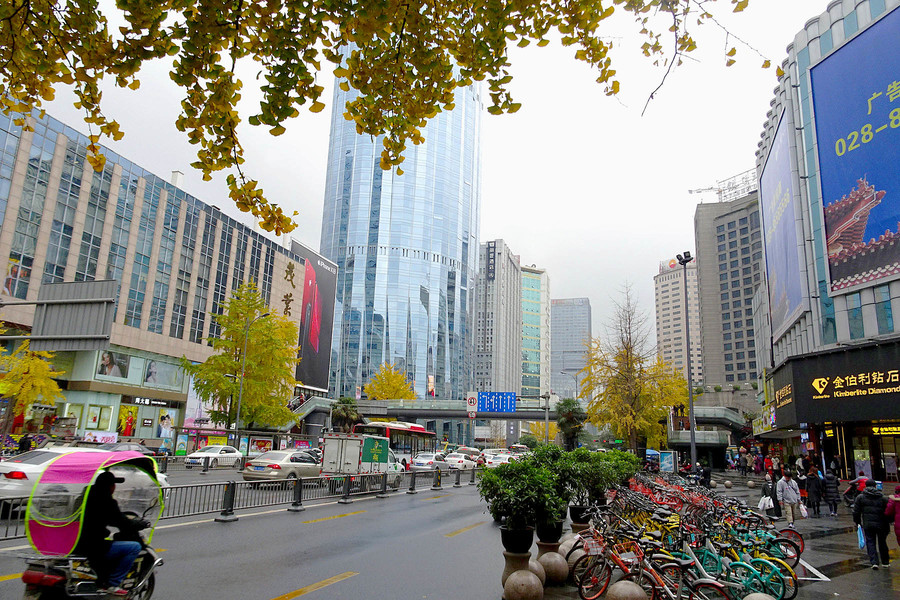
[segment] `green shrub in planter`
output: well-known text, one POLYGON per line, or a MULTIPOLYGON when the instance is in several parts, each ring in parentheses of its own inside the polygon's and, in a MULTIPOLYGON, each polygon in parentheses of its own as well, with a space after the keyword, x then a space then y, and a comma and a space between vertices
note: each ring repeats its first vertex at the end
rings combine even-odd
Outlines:
MULTIPOLYGON (((545 470, 552 477, 554 492, 557 497, 556 502, 558 509, 558 519, 564 519, 568 505, 573 495, 574 477, 573 463, 569 453, 554 445, 545 445, 535 449, 532 453, 523 460, 545 470)), ((539 515, 538 519, 550 523, 555 520, 552 515, 539 515)))
POLYGON ((506 519, 506 528, 511 529, 524 529, 533 526, 539 517, 547 520, 547 515, 558 515, 564 505, 562 499, 555 493, 554 478, 548 470, 527 461, 515 461, 484 471, 478 485, 480 495, 487 502, 489 512, 495 520, 506 519))

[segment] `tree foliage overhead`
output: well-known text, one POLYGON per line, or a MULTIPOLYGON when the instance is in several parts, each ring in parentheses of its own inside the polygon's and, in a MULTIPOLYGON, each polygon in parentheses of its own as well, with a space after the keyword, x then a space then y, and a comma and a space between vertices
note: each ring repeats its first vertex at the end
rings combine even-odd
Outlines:
POLYGON ((364 387, 364 391, 369 399, 377 400, 400 399, 416 400, 416 395, 407 379, 405 372, 388 363, 384 363, 364 387))
POLYGON ((292 321, 274 312, 260 318, 269 311, 254 284, 248 282, 235 290, 227 302, 223 314, 213 316, 220 328, 220 337, 210 339, 215 353, 202 363, 193 364, 184 357, 181 362, 186 374, 193 376, 193 385, 198 397, 209 409, 210 418, 215 422, 229 425, 239 422, 246 428, 256 425, 281 426, 290 422, 295 417, 287 406, 297 384, 295 372, 298 361, 298 329, 292 321), (246 369, 244 373, 242 394, 240 392, 245 332, 246 336, 246 369), (241 415, 237 414, 239 392, 241 396, 241 415))
POLYGON ((345 432, 350 432, 355 424, 362 422, 363 418, 359 411, 357 403, 353 398, 346 397, 342 397, 332 405, 331 414, 331 420, 333 429, 345 432))
POLYGON ((607 426, 616 436, 629 440, 629 447, 637 451, 637 437, 645 437, 650 441, 658 441, 665 431, 659 421, 665 418, 669 407, 686 402, 688 393, 687 383, 677 370, 659 358, 650 342, 646 315, 640 313, 630 290, 626 286, 621 302, 616 303, 613 317, 605 339, 592 338, 589 345, 586 366, 581 372, 584 376, 583 390, 592 400, 588 406, 588 420, 599 426, 607 426))
POLYGON ((578 435, 581 431, 588 416, 577 399, 567 398, 558 402, 556 408, 557 418, 556 422, 564 440, 565 450, 571 450, 575 449, 578 435))
MULTIPOLYGON (((51 352, 30 350, 29 340, 25 340, 12 353, 0 356, 0 369, 7 372, 2 380, 6 388, 4 395, 13 400, 11 416, 21 416, 28 407, 38 401, 42 404, 53 405, 64 397, 55 379, 65 373, 54 370, 50 361, 55 355, 51 352)), ((6 418, 6 427, 12 426, 12 418, 6 418)))
MULTIPOLYGON (((253 60, 263 98, 257 110, 246 118, 249 125, 267 127, 274 136, 284 133, 286 120, 298 116, 301 107, 317 113, 325 107, 317 75, 328 67, 342 80, 341 87, 359 92, 341 109, 360 134, 383 136, 382 169, 400 165, 408 142, 421 143, 423 125, 441 111, 453 109, 455 88, 486 79, 492 115, 519 110, 510 93, 508 46, 547 45, 554 36, 575 49, 574 57, 596 68, 596 80, 610 96, 620 91, 608 34, 620 32, 607 22, 617 10, 634 19, 636 35, 643 37, 642 54, 672 66, 698 46, 692 31, 707 20, 716 23, 712 10, 742 11, 750 0, 515 0, 480 2, 465 0, 385 0, 377 3, 313 0, 117 0, 115 8, 101 10, 98 0, 7 0, 0 4, 0 104, 5 112, 27 112, 52 99, 60 85, 72 87, 90 128, 89 162, 100 171, 104 160, 97 145, 102 135, 118 140, 123 134, 118 123, 103 112, 101 82, 108 77, 119 87, 139 88, 138 73, 145 63, 172 57, 171 79, 185 92, 176 125, 198 149, 195 166, 208 181, 213 173, 227 168, 230 196, 240 210, 254 214, 264 229, 280 234, 296 227, 291 217, 266 200, 257 182, 243 173, 244 151, 237 133, 243 118, 237 109, 244 83, 236 75, 237 64, 253 60)), ((726 44, 726 64, 733 64, 736 49, 726 44)))

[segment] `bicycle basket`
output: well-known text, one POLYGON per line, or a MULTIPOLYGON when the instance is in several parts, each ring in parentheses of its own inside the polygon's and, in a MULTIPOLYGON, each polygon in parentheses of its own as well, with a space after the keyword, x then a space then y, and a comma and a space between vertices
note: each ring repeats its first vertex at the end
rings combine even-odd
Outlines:
POLYGON ((603 547, 599 539, 592 538, 585 538, 583 546, 584 550, 587 555, 600 555, 603 551, 603 547))
POLYGON ((614 552, 625 562, 639 562, 643 559, 644 555, 643 551, 637 543, 633 541, 629 541, 614 545, 614 552))

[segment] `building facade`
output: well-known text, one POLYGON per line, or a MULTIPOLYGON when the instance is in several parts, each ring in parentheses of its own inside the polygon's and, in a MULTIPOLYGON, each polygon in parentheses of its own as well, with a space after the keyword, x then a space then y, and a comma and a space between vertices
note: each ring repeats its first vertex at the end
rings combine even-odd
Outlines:
POLYGON ((592 334, 592 316, 589 298, 569 298, 567 299, 552 299, 551 304, 551 348, 550 371, 551 391, 561 398, 577 398, 580 391, 583 378, 579 373, 586 365, 586 354, 592 334))
MULTIPOLYGON (((33 132, 17 127, 9 117, 0 116, 0 255, 8 261, 2 295, 8 300, 36 300, 42 284, 113 279, 120 284, 109 349, 100 351, 57 352, 52 364, 64 373, 59 379, 66 399, 42 414, 27 411, 18 428, 40 431, 52 416, 76 417, 76 434, 123 439, 143 439, 152 445, 161 445, 173 427, 183 425, 189 386, 179 360, 203 361, 212 354, 209 339, 219 336, 214 316, 222 313, 232 291, 245 282, 255 281, 268 306, 299 324, 307 260, 127 160, 104 148, 106 163, 101 171, 94 171, 86 160, 88 137, 50 117, 29 117, 33 132)), ((34 305, 6 305, 1 316, 8 327, 28 332, 34 320, 34 305)), ((331 311, 326 301, 322 310, 331 311)))
MULTIPOLYGON (((758 370, 754 333, 753 304, 754 293, 761 283, 763 265, 762 236, 757 193, 754 189, 738 199, 699 204, 695 213, 695 239, 697 251, 697 281, 699 293, 703 384, 706 388, 727 390, 750 389, 756 382, 758 370)), ((735 407, 751 412, 757 408, 754 394, 736 396, 735 407)))
MULTIPOLYGON (((360 397, 364 386, 385 362, 404 371, 418 396, 462 400, 474 383, 474 300, 479 246, 481 89, 477 85, 457 90, 455 110, 441 112, 423 129, 424 143, 406 148, 402 175, 380 169, 381 140, 357 134, 354 123, 343 118, 342 110, 335 110, 332 117, 321 242, 321 252, 339 266, 331 370, 331 389, 336 396, 360 397)), ((350 93, 335 86, 333 106, 344 107, 350 93)))
POLYGON ((660 262, 658 275, 654 276, 656 333, 658 353, 661 357, 684 375, 685 379, 696 385, 703 382, 701 342, 700 310, 696 260, 688 264, 685 270, 675 259, 660 262), (691 353, 691 374, 688 378, 687 365, 688 346, 691 353), (685 271, 687 275, 687 287, 688 305, 686 310, 685 303, 685 271), (686 316, 690 332, 690 347, 688 344, 686 316))
POLYGON ((763 415, 754 425, 754 432, 782 453, 819 452, 829 460, 837 456, 844 477, 862 471, 879 479, 896 480, 900 441, 900 341, 894 316, 900 308, 900 263, 894 253, 900 219, 900 179, 896 167, 900 141, 893 132, 900 124, 900 90, 896 82, 900 59, 888 49, 900 35, 900 11, 897 0, 831 2, 827 12, 810 19, 791 44, 783 68, 786 74, 776 89, 757 154, 763 224, 765 231, 767 297, 759 299, 760 311, 768 320, 757 332, 757 341, 768 345, 772 368, 766 372, 763 415))
POLYGON ((549 277, 546 270, 533 266, 527 267, 523 266, 521 282, 522 291, 521 370, 521 397, 537 397, 550 392, 550 363, 551 349, 550 300, 549 277))
POLYGON ((475 379, 475 391, 519 392, 521 384, 522 312, 522 273, 518 256, 512 253, 503 240, 495 240, 481 244, 481 251, 476 302, 476 333, 475 346, 476 356, 475 379))

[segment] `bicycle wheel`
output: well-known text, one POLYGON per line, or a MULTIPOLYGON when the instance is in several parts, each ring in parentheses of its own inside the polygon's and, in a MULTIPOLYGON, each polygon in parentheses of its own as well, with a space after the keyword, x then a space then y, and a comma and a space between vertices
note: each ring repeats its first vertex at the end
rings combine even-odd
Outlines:
POLYGON ((606 590, 610 582, 612 575, 612 569, 606 561, 602 562, 598 561, 588 567, 588 568, 582 576, 578 586, 579 597, 583 600, 594 600, 600 597, 606 590))
MULTIPOLYGON (((724 580, 733 583, 741 584, 742 589, 726 586, 737 597, 742 598, 752 593, 770 593, 769 589, 765 584, 759 574, 754 568, 747 564, 742 562, 735 562, 730 564, 723 574, 724 580)), ((774 596, 776 600, 783 600, 782 595, 773 594, 769 594, 774 596)))
MULTIPOLYGON (((751 566, 756 569, 765 587, 765 592, 779 600, 787 600, 788 583, 784 575, 778 566, 773 562, 769 560, 760 558, 751 559, 751 566)), ((794 589, 793 596, 789 596, 792 598, 797 594, 794 589)))
POLYGON ((765 548, 767 552, 777 558, 780 558, 789 564, 792 568, 798 565, 800 558, 800 550, 798 545, 794 541, 784 538, 779 537, 767 543, 765 548))
POLYGON ((785 585, 785 600, 793 600, 797 595, 799 591, 799 581, 796 574, 789 564, 778 558, 773 557, 768 560, 777 567, 784 579, 785 585))
POLYGON ((692 600, 730 600, 728 595, 724 586, 709 582, 704 582, 693 585, 691 589, 689 599, 692 600))
POLYGON ((606 563, 606 559, 602 556, 598 555, 591 555, 585 554, 578 558, 575 562, 572 568, 572 574, 575 585, 579 585, 582 577, 592 565, 598 562, 606 563))
POLYGON ((805 548, 805 541, 801 533, 794 529, 786 528, 778 531, 778 536, 791 540, 798 544, 801 555, 805 548))
POLYGON ((648 600, 656 600, 660 597, 660 593, 657 590, 657 582, 655 578, 646 571, 633 571, 626 574, 622 579, 623 580, 631 581, 639 585, 647 595, 648 600))

